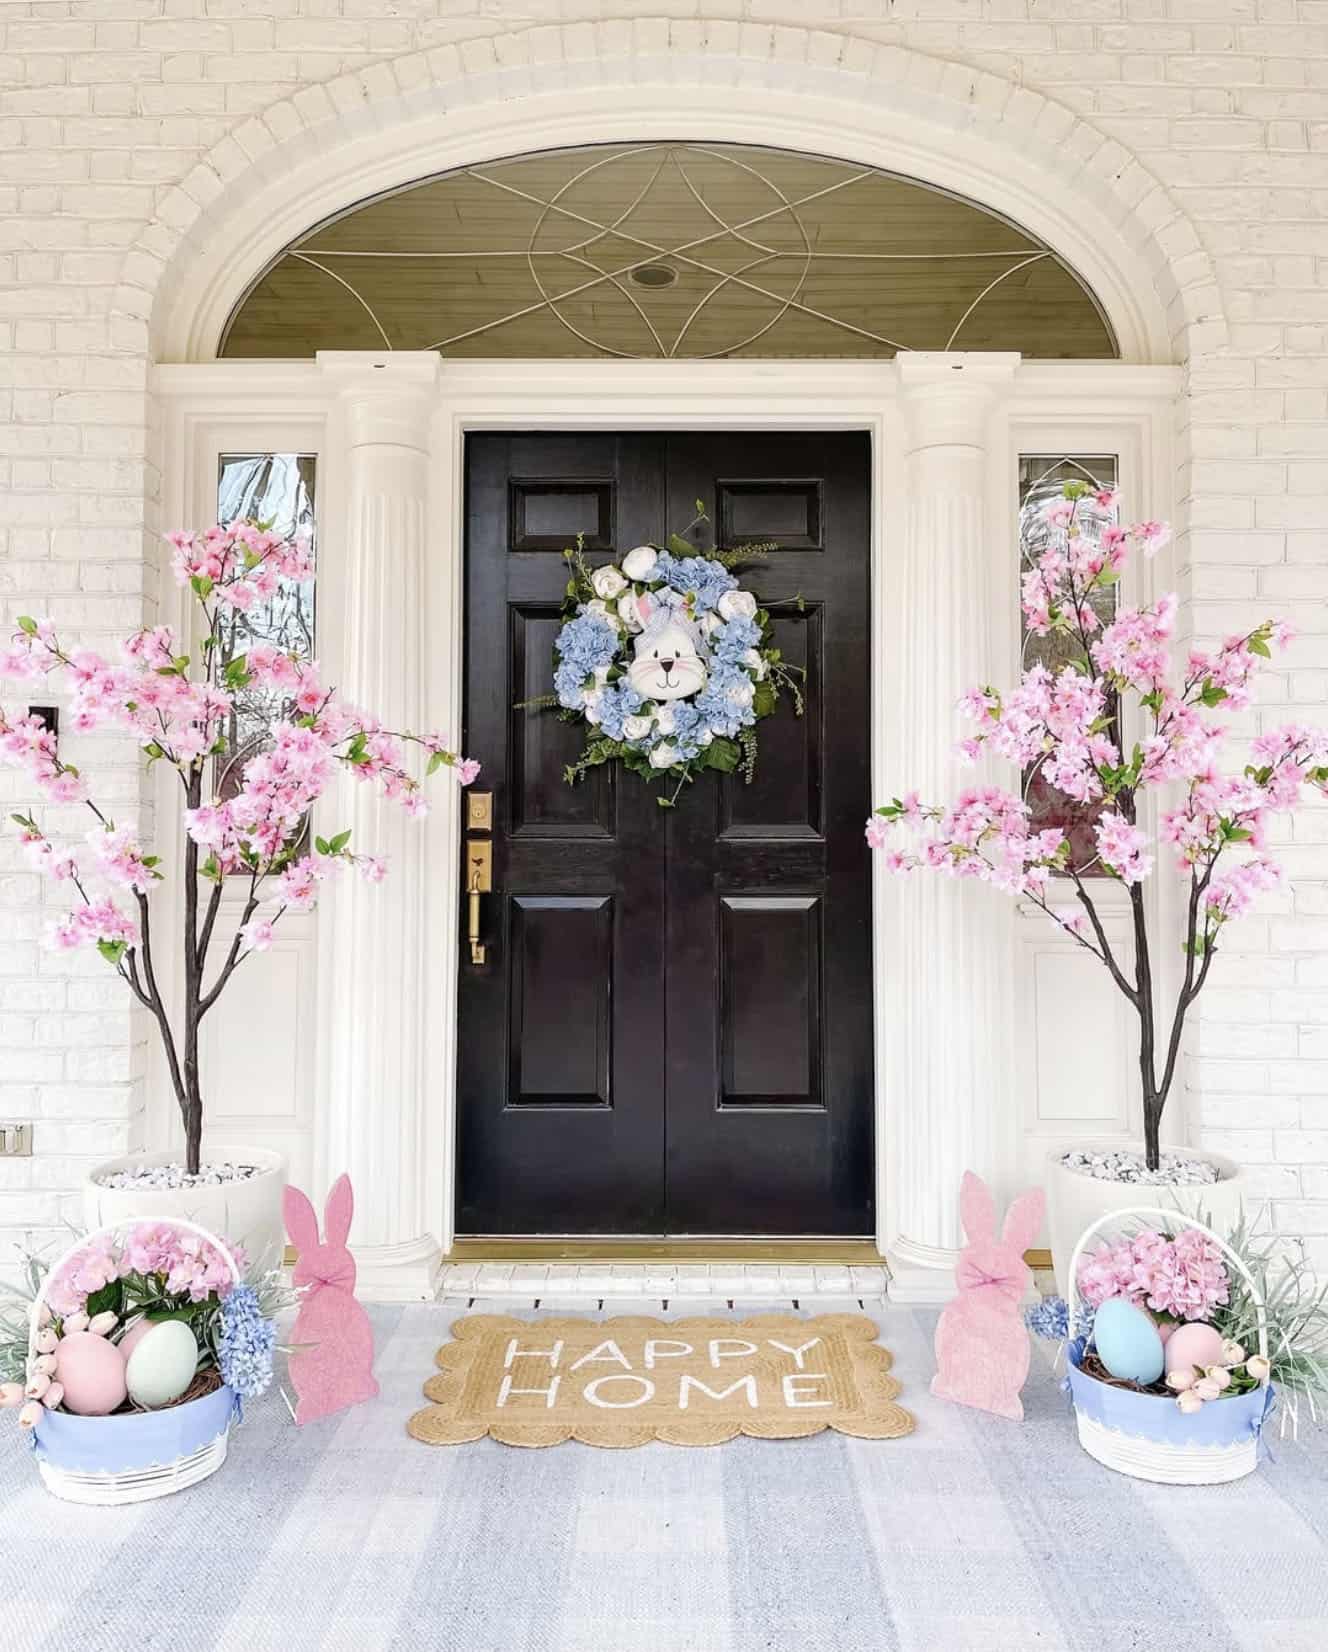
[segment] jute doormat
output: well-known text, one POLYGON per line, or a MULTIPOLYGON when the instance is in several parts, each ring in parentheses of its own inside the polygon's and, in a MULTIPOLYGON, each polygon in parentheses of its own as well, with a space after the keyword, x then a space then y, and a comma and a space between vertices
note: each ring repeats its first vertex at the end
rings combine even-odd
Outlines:
POLYGON ((572 1439, 601 1447, 632 1447, 656 1440, 691 1446, 722 1444, 740 1434, 775 1439, 806 1437, 828 1428, 865 1439, 892 1439, 912 1432, 914 1419, 894 1401, 902 1386, 889 1374, 892 1355, 876 1343, 877 1328, 860 1315, 832 1314, 807 1319, 775 1314, 738 1321, 704 1317, 667 1321, 640 1315, 598 1321, 577 1317, 528 1321, 498 1314, 460 1318, 435 1358, 440 1371, 423 1385, 431 1404, 409 1418, 408 1432, 428 1444, 459 1444, 488 1436, 514 1446, 543 1447, 572 1439))

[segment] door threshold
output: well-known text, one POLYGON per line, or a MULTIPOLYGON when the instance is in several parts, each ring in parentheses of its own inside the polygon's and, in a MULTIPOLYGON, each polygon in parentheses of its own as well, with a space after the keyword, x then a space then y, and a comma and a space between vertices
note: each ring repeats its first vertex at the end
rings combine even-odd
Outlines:
POLYGON ((501 1237, 476 1236, 455 1239, 446 1263, 487 1262, 619 1262, 642 1261, 702 1263, 740 1262, 819 1265, 881 1266, 883 1259, 871 1239, 702 1237, 643 1239, 639 1238, 501 1237))

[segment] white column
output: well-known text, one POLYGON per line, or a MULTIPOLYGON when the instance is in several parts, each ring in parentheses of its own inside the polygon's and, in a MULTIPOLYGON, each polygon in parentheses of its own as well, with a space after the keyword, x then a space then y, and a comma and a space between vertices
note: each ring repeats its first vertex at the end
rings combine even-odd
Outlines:
MULTIPOLYGON (((1013 905, 1008 897, 978 884, 923 871, 891 880, 885 907, 888 972, 885 1211, 892 1300, 941 1302, 954 1293, 953 1267, 963 1239, 957 1206, 962 1173, 972 1168, 1005 1194, 1018 1121, 1012 1078, 1013 905)), ((906 436, 906 500, 898 556, 888 557, 898 665, 886 724, 890 790, 916 789, 925 800, 948 804, 966 786, 1016 777, 966 765, 954 753, 964 732, 955 705, 967 687, 1004 679, 1003 643, 1016 619, 993 608, 1012 584, 992 563, 1010 544, 1010 531, 989 521, 987 434, 997 402, 1010 384, 1019 358, 1012 354, 918 353, 896 358, 906 436)))
MULTIPOLYGON (((356 1203, 351 1239, 362 1295, 381 1300, 432 1299, 442 1254, 428 1214, 438 1205, 426 1183, 425 970, 425 828, 370 785, 346 778, 324 818, 326 831, 352 830, 351 849, 386 857, 389 876, 376 887, 349 873, 328 888, 320 908, 320 1052, 315 1160, 318 1193, 344 1170, 350 1174, 356 1203)), ((339 434, 332 457, 343 469, 332 481, 345 516, 340 670, 327 674, 345 696, 392 728, 422 731, 427 717, 425 611, 431 420, 438 398, 440 359, 434 352, 369 353, 328 352, 318 362, 337 392, 329 429, 339 434)))

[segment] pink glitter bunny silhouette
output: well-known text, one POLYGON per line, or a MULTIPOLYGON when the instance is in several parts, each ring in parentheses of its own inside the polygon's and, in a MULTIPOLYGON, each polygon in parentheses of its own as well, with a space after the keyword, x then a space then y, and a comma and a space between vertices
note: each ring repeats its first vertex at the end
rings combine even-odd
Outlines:
POLYGON ((310 1344, 290 1356, 289 1373, 298 1398, 295 1420, 300 1424, 333 1414, 378 1394, 379 1388, 372 1372, 373 1338, 368 1316, 355 1297, 356 1265, 346 1245, 354 1209, 350 1179, 343 1173, 330 1189, 325 1208, 326 1241, 320 1244, 317 1217, 308 1197, 291 1185, 283 1190, 283 1214, 288 1235, 299 1253, 292 1277, 296 1287, 306 1287, 291 1336, 293 1345, 310 1344))
POLYGON ((956 1267, 957 1297, 945 1307, 936 1330, 935 1346, 938 1368, 930 1386, 932 1394, 1019 1421, 1024 1415, 1020 1394, 1030 1368, 1030 1341, 1021 1313, 1021 1303, 1032 1275, 1022 1255, 1036 1237, 1044 1215, 1044 1194, 1038 1189, 1016 1196, 1007 1212, 1001 1237, 996 1237, 995 1205, 990 1190, 976 1174, 965 1172, 960 1193, 961 1218, 968 1240, 956 1267))

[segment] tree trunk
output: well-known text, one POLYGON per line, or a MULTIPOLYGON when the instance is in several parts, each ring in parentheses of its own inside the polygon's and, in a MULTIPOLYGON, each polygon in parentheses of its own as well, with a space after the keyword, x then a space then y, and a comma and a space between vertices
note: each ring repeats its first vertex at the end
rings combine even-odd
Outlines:
MULTIPOLYGON (((181 1104, 186 1143, 186 1170, 196 1175, 200 1168, 202 1121, 202 1099, 199 1066, 199 1035, 201 984, 201 970, 198 949, 198 845, 187 835, 185 848, 184 893, 185 897, 184 944, 185 981, 183 1074, 184 1094, 181 1104)), ((187 807, 197 809, 201 800, 202 777, 201 768, 195 764, 187 786, 187 807)))

